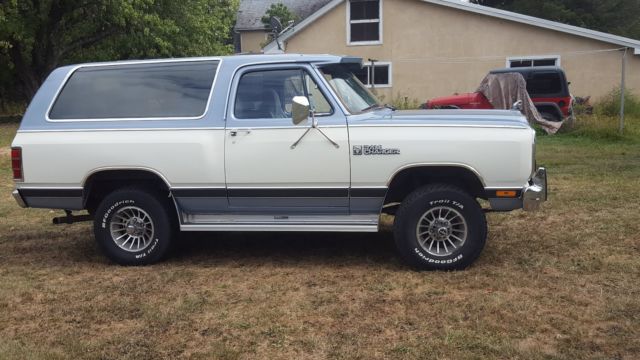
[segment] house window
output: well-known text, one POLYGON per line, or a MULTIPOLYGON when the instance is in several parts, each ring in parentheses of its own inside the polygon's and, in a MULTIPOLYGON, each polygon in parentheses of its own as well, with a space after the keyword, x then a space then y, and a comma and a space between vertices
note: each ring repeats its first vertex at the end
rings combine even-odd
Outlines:
POLYGON ((361 45, 382 44, 382 0, 349 0, 347 10, 347 18, 348 22, 347 31, 348 44, 353 45, 361 45))
POLYGON ((365 64, 362 68, 357 71, 354 71, 354 73, 359 80, 365 85, 369 87, 374 87, 371 85, 375 85, 375 87, 392 87, 392 68, 391 63, 385 62, 376 62, 372 68, 371 64, 365 64))
POLYGON ((532 67, 555 66, 560 66, 560 56, 537 56, 535 57, 527 57, 519 58, 513 57, 507 59, 507 67, 511 68, 532 67))

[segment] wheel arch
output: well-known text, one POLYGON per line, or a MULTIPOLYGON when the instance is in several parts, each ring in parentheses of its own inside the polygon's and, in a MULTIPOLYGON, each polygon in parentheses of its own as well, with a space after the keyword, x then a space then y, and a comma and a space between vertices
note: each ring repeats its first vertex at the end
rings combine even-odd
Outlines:
POLYGON ((475 198, 486 198, 484 180, 478 171, 472 167, 464 164, 411 164, 403 167, 397 170, 391 177, 387 183, 388 190, 383 204, 400 203, 405 197, 418 188, 430 184, 441 183, 454 185, 461 188, 475 198))
POLYGON ((171 188, 170 184, 166 178, 156 170, 148 168, 116 168, 110 167, 96 169, 90 172, 85 178, 82 183, 83 191, 83 201, 84 207, 90 211, 96 208, 103 197, 112 191, 122 187, 136 185, 150 190, 168 194, 171 188))
POLYGON ((563 119, 564 117, 562 111, 559 106, 555 103, 549 102, 542 102, 540 103, 535 103, 535 106, 538 111, 542 113, 549 113, 556 116, 558 120, 559 121, 563 119))

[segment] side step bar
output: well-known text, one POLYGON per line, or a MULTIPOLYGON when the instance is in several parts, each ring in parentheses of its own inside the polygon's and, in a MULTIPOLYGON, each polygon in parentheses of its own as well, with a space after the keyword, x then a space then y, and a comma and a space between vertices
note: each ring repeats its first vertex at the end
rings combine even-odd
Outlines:
POLYGON ((277 231, 342 232, 378 232, 379 214, 355 215, 296 215, 284 216, 262 215, 201 215, 183 214, 181 218, 180 230, 184 231, 277 231))

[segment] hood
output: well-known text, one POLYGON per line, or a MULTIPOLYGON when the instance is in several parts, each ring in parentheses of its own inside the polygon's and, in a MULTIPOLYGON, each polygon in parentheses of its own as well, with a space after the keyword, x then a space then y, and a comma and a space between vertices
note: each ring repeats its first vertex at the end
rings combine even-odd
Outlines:
POLYGON ((530 128, 526 119, 519 111, 501 110, 398 110, 382 109, 361 114, 349 116, 349 123, 355 125, 386 125, 409 126, 431 126, 454 127, 505 127, 530 128))

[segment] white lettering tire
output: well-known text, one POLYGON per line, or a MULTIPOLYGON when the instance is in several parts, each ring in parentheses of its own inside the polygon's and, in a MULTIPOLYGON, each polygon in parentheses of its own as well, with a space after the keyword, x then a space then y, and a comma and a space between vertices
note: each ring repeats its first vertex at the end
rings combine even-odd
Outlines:
POLYGON ((168 252, 175 231, 174 220, 168 201, 162 202, 160 196, 140 188, 133 187, 116 190, 105 197, 96 210, 94 217, 94 232, 97 243, 106 256, 113 261, 122 265, 146 265, 155 263, 163 259, 168 252))
POLYGON ((458 270, 465 269, 477 259, 485 245, 487 234, 487 228, 485 215, 477 201, 464 191, 454 186, 442 184, 435 184, 419 188, 405 198, 397 212, 394 224, 394 235, 397 248, 400 255, 405 262, 418 270, 458 270))

